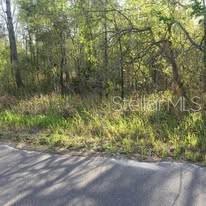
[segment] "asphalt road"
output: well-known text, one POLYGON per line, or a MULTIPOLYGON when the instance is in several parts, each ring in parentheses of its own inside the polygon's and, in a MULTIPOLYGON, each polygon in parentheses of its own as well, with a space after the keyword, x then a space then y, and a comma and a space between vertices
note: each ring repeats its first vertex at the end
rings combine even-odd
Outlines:
POLYGON ((206 206, 206 168, 202 168, 196 165, 167 162, 153 163, 144 163, 128 160, 118 160, 110 158, 96 157, 81 157, 77 156, 48 154, 18 150, 5 145, 0 145, 0 206, 9 206, 13 205, 28 206, 91 206, 95 205, 104 206, 172 206, 176 205, 187 206, 206 206))

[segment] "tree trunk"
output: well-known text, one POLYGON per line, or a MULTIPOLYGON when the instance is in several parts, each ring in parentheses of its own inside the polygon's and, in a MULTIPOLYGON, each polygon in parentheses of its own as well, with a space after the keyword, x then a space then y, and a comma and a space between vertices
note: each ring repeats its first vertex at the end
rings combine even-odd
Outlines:
POLYGON ((203 74, 203 89, 205 93, 206 91, 206 15, 205 11, 206 7, 206 1, 204 0, 203 0, 204 12, 204 38, 203 53, 204 53, 203 56, 204 67, 203 74))
POLYGON ((173 90, 177 90, 179 91, 175 91, 180 95, 186 97, 184 98, 188 98, 187 95, 187 93, 182 81, 179 73, 179 69, 177 64, 176 59, 172 45, 172 42, 168 40, 166 40, 163 45, 164 45, 162 49, 165 51, 165 54, 169 63, 171 64, 172 68, 173 77, 173 81, 175 84, 175 89, 173 90))
POLYGON ((14 32, 13 21, 11 13, 11 5, 10 0, 6 0, 6 5, 7 23, 7 27, 9 36, 10 50, 10 56, 12 67, 14 74, 17 87, 19 88, 23 87, 23 84, 19 68, 18 61, 18 56, 16 42, 15 34, 14 32))
POLYGON ((104 77, 103 88, 106 89, 106 95, 106 96, 110 95, 107 93, 108 92, 107 89, 107 83, 108 67, 108 39, 107 24, 107 16, 106 11, 107 13, 106 9, 107 11, 107 0, 105 0, 104 3, 104 10, 103 14, 104 24, 104 72, 103 70, 104 77))
POLYGON ((64 95, 65 93, 64 77, 63 77, 65 69, 66 61, 66 55, 65 40, 64 34, 65 33, 61 32, 61 56, 60 71, 60 80, 61 94, 64 95))
MULTIPOLYGON (((124 83, 125 85, 124 78, 124 72, 123 57, 123 51, 122 44, 121 35, 119 35, 118 38, 119 49, 120 55, 119 60, 120 66, 120 70, 121 86, 121 97, 123 101, 125 97, 125 92, 124 87, 125 87, 124 83)), ((119 29, 116 21, 116 17, 114 15, 114 19, 115 29, 118 33, 119 31, 119 29)))
POLYGON ((123 100, 125 96, 124 87, 124 72, 123 59, 123 55, 122 46, 121 37, 118 38, 120 53, 120 64, 121 78, 121 97, 123 100))
MULTIPOLYGON (((120 52, 119 56, 120 55, 119 59, 120 73, 121 90, 121 97, 123 101, 125 96, 124 85, 125 87, 124 82, 125 84, 124 79, 124 67, 123 63, 124 63, 123 57, 123 53, 122 42, 121 35, 120 35, 116 38, 118 38, 119 54, 120 52)), ((119 33, 119 29, 117 23, 115 15, 114 18, 114 23, 116 32, 119 33)))
POLYGON ((183 82, 181 80, 179 73, 179 71, 176 61, 172 47, 170 53, 171 54, 170 58, 171 66, 172 64, 173 78, 175 83, 178 87, 180 94, 181 95, 185 97, 187 97, 185 87, 184 89, 183 82))

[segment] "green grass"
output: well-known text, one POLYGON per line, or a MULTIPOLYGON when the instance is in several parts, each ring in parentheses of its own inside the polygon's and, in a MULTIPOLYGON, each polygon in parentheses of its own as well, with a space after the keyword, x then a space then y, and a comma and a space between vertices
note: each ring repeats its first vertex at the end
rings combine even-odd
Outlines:
POLYGON ((172 157, 175 159, 183 158, 187 160, 204 162, 206 159, 206 121, 201 112, 193 113, 187 113, 178 115, 174 113, 162 110, 158 112, 150 111, 145 112, 141 111, 115 111, 111 101, 107 100, 97 101, 93 99, 81 99, 78 97, 71 97, 63 98, 57 95, 35 97, 30 99, 18 101, 18 103, 9 108, 3 108, 0 112, 0 128, 5 131, 14 131, 14 135, 18 135, 17 141, 22 142, 26 142, 37 145, 45 145, 51 148, 59 147, 63 148, 80 150, 80 149, 114 153, 134 154, 139 153, 144 155, 151 154, 162 158, 167 157, 172 157), (23 135, 23 131, 28 131, 27 138, 23 135), (30 139, 30 132, 32 137, 30 139))
POLYGON ((26 128, 24 127, 30 128, 34 127, 43 128, 54 128, 58 126, 59 128, 60 126, 62 127, 66 121, 60 116, 48 114, 49 115, 31 115, 29 114, 27 115, 15 113, 11 111, 4 111, 6 112, 1 112, 0 121, 5 124, 6 122, 6 125, 15 127, 16 128, 26 128))

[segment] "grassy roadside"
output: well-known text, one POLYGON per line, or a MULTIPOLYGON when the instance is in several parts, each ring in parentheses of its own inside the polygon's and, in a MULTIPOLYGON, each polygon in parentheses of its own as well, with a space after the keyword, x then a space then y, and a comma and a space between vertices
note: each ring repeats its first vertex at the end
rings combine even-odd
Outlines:
POLYGON ((14 101, 2 104, 0 112, 0 139, 29 144, 37 147, 42 145, 51 148, 63 148, 71 150, 78 150, 126 154, 141 154, 144 156, 149 154, 160 158, 171 157, 175 159, 183 159, 193 161, 206 162, 206 129, 205 125, 206 121, 200 112, 192 113, 187 113, 180 115, 174 112, 170 112, 163 110, 157 112, 151 111, 142 111, 138 110, 134 111, 124 110, 119 111, 110 100, 97 101, 93 99, 82 99, 77 96, 63 98, 57 95, 46 95, 39 97, 35 97, 25 100, 14 101))

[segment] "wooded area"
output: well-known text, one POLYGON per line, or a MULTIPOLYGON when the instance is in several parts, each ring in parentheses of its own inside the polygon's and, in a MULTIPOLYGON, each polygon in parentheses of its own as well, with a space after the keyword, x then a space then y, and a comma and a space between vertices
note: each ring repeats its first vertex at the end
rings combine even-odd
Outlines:
MULTIPOLYGON (((201 102, 201 111, 195 114, 181 114, 184 115, 197 115, 200 120, 198 127, 193 118, 190 123, 195 125, 195 129, 188 134, 196 135, 197 140, 194 147, 200 152, 205 152, 206 141, 205 116, 206 88, 206 0, 52 0, 1 0, 0 54, 0 88, 1 96, 14 97, 29 102, 28 98, 45 95, 57 95, 74 97, 73 103, 80 101, 84 102, 92 96, 98 103, 108 101, 115 96, 119 96, 123 99, 144 95, 156 99, 156 95, 161 95, 161 98, 170 96, 174 98, 185 97, 189 106, 193 97, 198 97, 201 102), (201 135, 195 133, 201 129, 201 135)), ((168 111, 162 111, 166 115, 175 115, 176 127, 183 118, 174 108, 168 111)), ((158 122, 158 127, 161 121, 170 121, 172 116, 168 116, 158 122)), ((175 136, 186 138, 187 134, 186 130, 181 134, 175 136)), ((163 136, 162 142, 165 142, 168 136, 167 131, 163 136)), ((153 137, 158 139, 158 131, 153 137)), ((53 97, 46 96, 51 100, 53 97)), ((168 122, 169 128, 172 123, 168 122)))
POLYGON ((84 95, 89 92, 107 96, 118 92, 123 97, 134 92, 143 92, 164 91, 171 88, 178 94, 190 95, 192 91, 204 91, 206 87, 205 79, 206 67, 206 26, 205 1, 192 0, 188 1, 164 0, 156 1, 114 0, 110 1, 104 0, 93 1, 89 0, 74 1, 62 0, 51 1, 47 0, 40 1, 20 0, 12 2, 16 10, 16 17, 11 15, 11 1, 2 1, 2 18, 6 21, 8 32, 6 32, 5 23, 2 22, 1 41, 1 73, 2 89, 11 92, 16 87, 23 88, 28 92, 35 92, 39 93, 57 90, 63 94, 78 93, 84 95), (6 36, 9 36, 9 45, 6 36), (9 51, 11 63, 8 57, 9 51))

